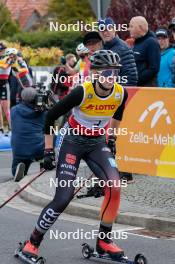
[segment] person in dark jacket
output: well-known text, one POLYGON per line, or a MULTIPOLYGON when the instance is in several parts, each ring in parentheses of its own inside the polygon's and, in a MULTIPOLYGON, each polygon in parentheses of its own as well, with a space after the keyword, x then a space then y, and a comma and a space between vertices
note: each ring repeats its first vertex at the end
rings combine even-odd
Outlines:
POLYGON ((102 49, 103 46, 102 39, 100 36, 100 34, 96 31, 90 31, 92 32, 87 32, 85 35, 83 39, 83 43, 89 50, 89 56, 93 54, 96 51, 102 49))
MULTIPOLYGON (((129 86, 135 86, 137 85, 138 77, 136 65, 133 52, 131 48, 121 39, 119 37, 116 33, 114 21, 111 18, 107 17, 109 18, 102 19, 98 21, 98 25, 99 33, 103 41, 103 48, 107 50, 111 50, 119 55, 120 59, 120 64, 122 65, 120 69, 118 82, 122 85, 129 86)), ((121 172, 120 170, 120 178, 123 180, 127 180, 127 183, 131 183, 133 182, 133 178, 132 173, 126 172, 121 172)))
POLYGON ((173 18, 172 19, 170 23, 168 28, 171 32, 173 40, 173 44, 172 42, 174 49, 175 47, 175 17, 173 18))
POLYGON ((27 88, 22 91, 21 95, 22 99, 22 102, 15 106, 11 108, 11 122, 12 130, 11 143, 13 156, 12 167, 12 175, 14 176, 14 180, 18 181, 22 179, 24 175, 26 175, 30 166, 33 161, 42 160, 44 153, 44 135, 43 131, 44 129, 45 113, 43 112, 35 111, 34 106, 35 99, 38 92, 33 88, 27 88))
POLYGON ((145 18, 141 16, 137 16, 132 18, 129 24, 130 37, 135 39, 135 42, 133 48, 136 63, 138 72, 138 86, 157 86, 157 75, 159 71, 160 63, 160 47, 155 35, 155 34, 148 29, 148 24, 145 18))
POLYGON ((174 78, 175 80, 174 71, 175 67, 174 63, 175 57, 175 49, 172 47, 171 46, 169 40, 169 33, 167 29, 165 28, 159 28, 156 30, 156 34, 161 50, 161 58, 160 69, 158 75, 158 86, 161 87, 175 87, 174 78))
POLYGON ((125 42, 121 39, 119 37, 116 33, 115 29, 115 25, 112 19, 110 18, 106 18, 98 21, 98 25, 100 36, 101 36, 104 43, 104 49, 109 50, 111 50, 119 55, 121 60, 120 62, 122 66, 119 73, 120 79, 118 80, 120 84, 128 86, 136 86, 138 78, 136 65, 133 52, 129 47, 126 42, 125 42))

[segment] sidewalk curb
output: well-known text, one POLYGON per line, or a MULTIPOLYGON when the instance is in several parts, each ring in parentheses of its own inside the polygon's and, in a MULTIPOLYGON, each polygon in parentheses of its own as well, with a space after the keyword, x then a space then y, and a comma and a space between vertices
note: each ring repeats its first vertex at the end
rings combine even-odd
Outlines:
MULTIPOLYGON (((127 212, 120 212, 116 222, 120 224, 137 226, 157 231, 170 232, 175 229, 175 219, 171 219, 167 218, 159 217, 152 215, 135 213, 127 212)), ((100 208, 95 206, 88 205, 82 204, 75 202, 71 202, 67 208, 66 207, 65 213, 72 215, 89 218, 95 219, 99 219, 99 216, 100 208)), ((36 190, 30 186, 29 186, 24 190, 20 193, 20 197, 26 201, 38 205, 42 207, 46 206, 52 199, 52 197, 40 192, 36 190)), ((23 180, 16 184, 18 184, 17 190, 18 189, 22 188, 28 181, 32 177, 28 176, 23 179, 23 180)))

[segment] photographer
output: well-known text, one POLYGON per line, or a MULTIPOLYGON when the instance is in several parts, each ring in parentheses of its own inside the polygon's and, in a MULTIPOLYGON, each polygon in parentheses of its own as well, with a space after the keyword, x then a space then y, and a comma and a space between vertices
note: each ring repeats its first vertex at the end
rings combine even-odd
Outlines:
MULTIPOLYGON (((15 106, 11 110, 11 116, 12 134, 11 141, 13 157, 12 166, 12 174, 14 178, 14 181, 20 181, 27 173, 30 166, 33 161, 38 161, 42 159, 44 154, 44 136, 43 132, 44 126, 45 114, 43 110, 37 111, 36 107, 37 95, 37 90, 33 88, 25 88, 21 94, 22 102, 15 106)), ((41 168, 43 163, 40 163, 41 168)))

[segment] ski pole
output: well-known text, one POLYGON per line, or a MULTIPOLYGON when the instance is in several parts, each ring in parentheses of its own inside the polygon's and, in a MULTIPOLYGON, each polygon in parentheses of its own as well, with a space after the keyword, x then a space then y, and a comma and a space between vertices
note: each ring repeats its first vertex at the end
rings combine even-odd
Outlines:
POLYGON ((20 193, 26 188, 34 181, 42 175, 46 170, 44 169, 38 173, 34 176, 32 180, 31 180, 26 184, 19 190, 17 191, 9 198, 1 205, 0 204, 0 209, 3 207, 15 197, 20 193))

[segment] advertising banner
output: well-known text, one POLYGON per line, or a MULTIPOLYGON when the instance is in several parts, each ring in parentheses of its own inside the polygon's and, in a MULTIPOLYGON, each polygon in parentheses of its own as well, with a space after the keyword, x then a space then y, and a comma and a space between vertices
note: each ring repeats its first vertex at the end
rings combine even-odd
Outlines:
POLYGON ((127 133, 120 133, 117 140, 117 157, 116 157, 118 166, 121 171, 137 173, 170 178, 175 178, 175 89, 161 88, 142 88, 137 87, 135 88, 127 88, 129 94, 123 118, 119 129, 126 132, 123 128, 127 128, 127 132, 127 133))

